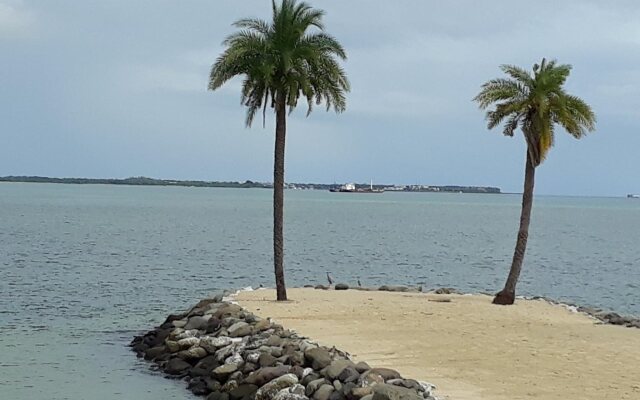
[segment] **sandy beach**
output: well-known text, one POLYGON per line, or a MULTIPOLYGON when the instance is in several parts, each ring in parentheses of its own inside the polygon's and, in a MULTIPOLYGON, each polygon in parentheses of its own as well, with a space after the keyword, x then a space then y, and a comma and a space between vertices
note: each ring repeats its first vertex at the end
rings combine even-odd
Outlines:
POLYGON ((493 306, 489 296, 475 295, 471 296, 357 291, 328 291, 309 289, 289 289, 289 302, 277 304, 273 290, 242 292, 238 297, 239 304, 264 317, 269 317, 289 328, 329 346, 334 346, 351 354, 355 360, 367 362, 373 366, 394 368, 407 377, 431 382, 438 386, 437 396, 452 400, 506 400, 529 399, 559 400, 576 399, 640 399, 640 330, 601 324, 586 316, 540 300, 519 300, 515 306, 493 306))

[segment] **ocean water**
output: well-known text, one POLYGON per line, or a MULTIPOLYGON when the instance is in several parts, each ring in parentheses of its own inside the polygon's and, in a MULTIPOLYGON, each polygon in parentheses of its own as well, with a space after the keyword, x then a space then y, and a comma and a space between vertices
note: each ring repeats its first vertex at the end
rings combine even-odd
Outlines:
MULTIPOLYGON (((170 312, 184 308, 206 295, 227 288, 272 284, 271 243, 271 194, 270 190, 0 183, 0 399, 61 400, 191 398, 182 384, 162 378, 125 348, 133 335, 160 322, 170 312)), ((325 272, 329 270, 337 281, 354 284, 358 278, 364 285, 395 284, 422 285, 426 288, 450 285, 467 291, 495 291, 501 288, 510 264, 520 212, 520 195, 487 195, 420 193, 347 194, 312 191, 286 191, 286 275, 289 286, 325 282, 325 272)), ((640 200, 617 198, 536 197, 528 249, 519 288, 519 294, 543 295, 562 300, 640 316, 640 200)))

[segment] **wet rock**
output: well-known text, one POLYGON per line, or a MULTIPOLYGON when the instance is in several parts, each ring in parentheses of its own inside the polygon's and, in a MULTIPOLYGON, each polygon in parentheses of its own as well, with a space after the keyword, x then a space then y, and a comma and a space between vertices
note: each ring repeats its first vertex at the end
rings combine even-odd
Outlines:
POLYGON ((235 323, 228 328, 229 336, 232 337, 239 337, 246 336, 252 333, 252 328, 248 323, 241 321, 235 323))
POLYGON ((373 400, 423 400, 423 397, 414 390, 409 389, 402 387, 392 385, 384 384, 378 384, 373 387, 373 400))
POLYGON ((165 319, 164 323, 168 323, 173 322, 179 320, 181 320, 186 317, 186 314, 184 313, 180 314, 171 314, 165 319))
POLYGON ((200 376, 209 376, 212 370, 218 367, 219 365, 214 356, 207 356, 200 360, 188 374, 193 377, 200 376))
POLYGON ((304 354, 305 359, 309 362, 311 367, 315 370, 320 370, 330 365, 332 360, 331 356, 329 352, 326 348, 320 347, 315 347, 317 348, 312 348, 305 351, 304 354))
POLYGON ((355 367, 356 371, 361 374, 371 369, 371 367, 365 362, 361 362, 363 361, 359 362, 355 365, 355 367))
POLYGON ((167 362, 164 368, 165 372, 170 375, 180 375, 184 373, 191 368, 191 364, 179 358, 173 358, 167 362))
POLYGON ((349 285, 344 283, 339 283, 334 286, 335 290, 347 290, 349 289, 349 285))
POLYGON ((207 384, 208 389, 212 392, 219 391, 221 390, 222 386, 222 384, 218 381, 211 377, 207 376, 208 377, 204 377, 204 379, 207 384))
POLYGON ((145 353, 144 358, 147 360, 152 360, 159 356, 167 351, 166 347, 163 345, 159 346, 157 346, 146 350, 144 353, 145 353))
POLYGON ((274 379, 263 385, 258 389, 255 395, 255 400, 273 400, 277 393, 283 389, 290 387, 298 383, 298 379, 295 375, 291 374, 286 374, 274 379))
POLYGON ((332 386, 334 385, 326 384, 322 384, 313 394, 313 399, 316 400, 328 400, 331 395, 335 390, 336 389, 332 386))
POLYGON ((351 361, 345 359, 333 360, 330 365, 322 370, 321 373, 327 378, 332 381, 336 379, 345 368, 351 367, 355 368, 355 364, 351 361))
POLYGON ((243 400, 251 399, 253 395, 257 392, 258 386, 250 384, 243 384, 229 392, 229 396, 231 400, 243 400))
POLYGON ((210 393, 206 400, 229 400, 229 394, 227 393, 223 393, 219 391, 212 391, 214 392, 210 393))
POLYGON ((200 396, 206 395, 211 392, 210 391, 204 378, 201 377, 195 378, 190 381, 187 388, 193 393, 200 396))
POLYGON ((176 328, 184 328, 187 324, 188 320, 187 319, 183 319, 181 320, 177 320, 172 322, 172 325, 176 328))

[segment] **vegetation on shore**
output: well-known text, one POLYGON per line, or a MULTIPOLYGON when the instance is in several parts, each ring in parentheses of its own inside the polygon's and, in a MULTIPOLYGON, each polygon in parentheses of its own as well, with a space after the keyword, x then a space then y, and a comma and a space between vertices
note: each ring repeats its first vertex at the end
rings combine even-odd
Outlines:
POLYGON ((311 113, 314 105, 325 104, 327 111, 332 108, 339 114, 346 109, 345 93, 351 89, 345 73, 336 59, 346 60, 346 52, 337 40, 324 32, 323 16, 325 11, 312 8, 308 3, 291 0, 284 0, 279 4, 272 0, 272 21, 257 19, 240 19, 233 25, 240 30, 227 37, 223 44, 227 48, 212 67, 209 83, 209 90, 217 90, 233 77, 243 77, 241 96, 242 104, 247 107, 246 126, 251 126, 257 113, 261 111, 263 115, 263 127, 267 108, 273 109, 276 115, 273 199, 273 228, 274 268, 277 291, 277 300, 287 300, 284 272, 284 239, 283 235, 284 191, 284 163, 287 114, 294 110, 300 97, 307 101, 307 116, 311 113))
POLYGON ((498 293, 494 299, 494 303, 505 305, 514 303, 516 286, 521 270, 527 243, 534 189, 535 169, 543 162, 554 143, 555 126, 559 125, 577 140, 595 129, 596 116, 589 106, 581 99, 565 92, 564 86, 572 67, 567 64, 557 65, 555 61, 548 61, 543 58, 540 64, 534 64, 532 74, 518 66, 504 65, 500 68, 509 78, 492 79, 484 84, 481 91, 474 99, 483 110, 493 106, 486 114, 489 129, 497 128, 504 120, 503 135, 512 136, 519 127, 527 145, 524 185, 520 223, 515 249, 509 274, 503 290, 498 293))

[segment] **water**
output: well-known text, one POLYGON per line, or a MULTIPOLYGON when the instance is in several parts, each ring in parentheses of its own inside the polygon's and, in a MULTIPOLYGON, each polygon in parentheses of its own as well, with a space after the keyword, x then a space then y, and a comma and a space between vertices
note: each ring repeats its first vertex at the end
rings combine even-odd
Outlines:
MULTIPOLYGON (((169 312, 184 308, 202 297, 225 288, 272 283, 271 262, 271 192, 267 190, 34 184, 4 184, 0 184, 0 399, 37 399, 60 400, 191 398, 182 385, 153 373, 125 347, 133 335, 160 322, 169 312)), ((496 291, 504 282, 512 254, 520 209, 519 195, 490 195, 403 193, 364 195, 308 191, 286 192, 286 274, 289 284, 324 283, 325 271, 330 271, 338 281, 353 283, 359 278, 365 286, 386 283, 457 287, 467 291, 496 291)), ((528 250, 519 288, 520 294, 541 295, 640 316, 640 251, 640 201, 620 198, 537 197, 535 203, 528 250)))

